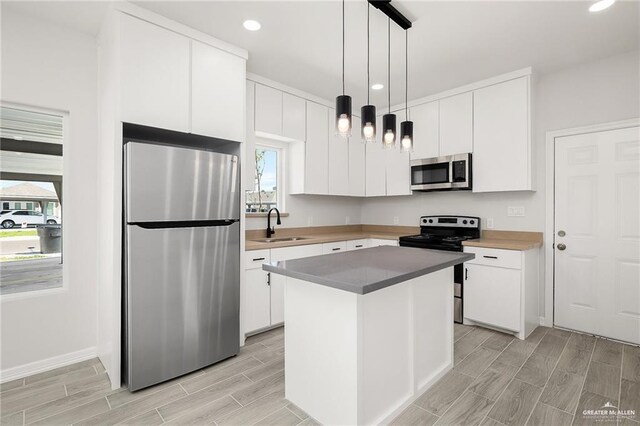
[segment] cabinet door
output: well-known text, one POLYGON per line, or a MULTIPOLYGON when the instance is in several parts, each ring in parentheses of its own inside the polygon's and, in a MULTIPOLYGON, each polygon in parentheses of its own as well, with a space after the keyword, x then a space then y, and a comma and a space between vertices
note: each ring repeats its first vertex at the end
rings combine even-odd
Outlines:
POLYGON ((255 83, 248 80, 246 82, 246 141, 244 145, 245 150, 244 169, 244 184, 245 190, 251 191, 255 191, 255 180, 256 176, 255 165, 255 141, 254 118, 255 92, 255 83))
POLYGON ((365 189, 367 197, 376 196, 382 196, 386 195, 386 168, 385 153, 382 147, 381 138, 382 121, 379 116, 376 121, 377 131, 376 139, 375 143, 366 143, 366 165, 365 180, 366 182, 365 189))
POLYGON ((410 167, 409 153, 399 151, 399 149, 388 149, 384 151, 386 163, 386 196, 403 195, 407 195, 411 194, 410 183, 411 176, 410 167))
POLYGON ((328 158, 328 191, 329 195, 348 195, 349 191, 349 163, 348 158, 349 144, 349 140, 336 134, 335 129, 335 109, 329 109, 328 118, 329 160, 328 158))
POLYGON ((440 125, 439 130, 439 155, 441 156, 473 152, 473 92, 468 92, 439 100, 439 113, 440 125))
POLYGON ((480 265, 466 264, 466 277, 463 288, 464 294, 464 317, 476 321, 514 331, 520 331, 521 295, 521 270, 502 268, 480 265))
POLYGON ((357 117, 353 117, 353 123, 352 136, 349 140, 348 156, 349 166, 349 175, 348 179, 349 183, 349 195, 362 197, 365 196, 365 145, 362 141, 361 136, 361 120, 357 117))
POLYGON ((176 33, 125 14, 121 14, 121 103, 122 121, 184 132, 189 132, 190 89, 190 40, 176 33))
POLYGON ((283 93, 282 98, 282 134, 285 138, 297 141, 304 141, 306 134, 306 105, 305 100, 296 96, 287 93, 283 93))
POLYGON ((307 130, 305 160, 305 188, 304 192, 308 194, 328 194, 328 171, 329 167, 328 160, 328 128, 327 124, 328 120, 328 108, 324 106, 311 102, 307 102, 306 112, 307 122, 307 130))
POLYGON ((411 159, 422 159, 436 157, 440 156, 439 149, 439 100, 425 104, 419 105, 410 109, 410 117, 414 124, 414 150, 411 154, 411 159))
POLYGON ((244 303, 243 311, 244 313, 244 332, 249 333, 262 328, 267 327, 271 324, 270 305, 270 287, 268 284, 268 273, 259 268, 255 269, 250 269, 245 271, 245 280, 244 303))
POLYGON ((256 83, 255 96, 255 131, 257 135, 265 137, 274 136, 282 136, 283 102, 283 92, 264 85, 256 83))
POLYGON ((473 164, 473 192, 528 190, 533 189, 531 176, 532 162, 530 147, 529 116, 529 77, 524 77, 480 89, 474 92, 474 141, 473 164))
POLYGON ((398 240, 378 239, 369 239, 368 242, 368 247, 387 246, 397 246, 399 245, 398 240))
POLYGON ((192 80, 191 87, 191 129, 192 133, 236 141, 245 141, 244 117, 245 111, 245 60, 239 57, 208 45, 195 41, 191 41, 192 54, 191 71, 192 80))
POLYGON ((351 240, 347 241, 347 251, 350 251, 363 249, 369 247, 369 241, 366 239, 361 239, 359 240, 351 240))

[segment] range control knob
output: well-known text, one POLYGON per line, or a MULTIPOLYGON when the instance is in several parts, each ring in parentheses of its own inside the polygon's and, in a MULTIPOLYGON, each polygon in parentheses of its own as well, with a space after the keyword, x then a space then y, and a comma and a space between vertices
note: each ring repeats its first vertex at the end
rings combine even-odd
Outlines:
POLYGON ((467 224, 467 220, 463 220, 463 224, 466 225, 467 224))
POLYGON ((429 219, 429 223, 433 223, 433 219, 429 219))
POLYGON ((470 222, 471 225, 474 225, 475 223, 474 219, 473 221, 472 219, 470 222))

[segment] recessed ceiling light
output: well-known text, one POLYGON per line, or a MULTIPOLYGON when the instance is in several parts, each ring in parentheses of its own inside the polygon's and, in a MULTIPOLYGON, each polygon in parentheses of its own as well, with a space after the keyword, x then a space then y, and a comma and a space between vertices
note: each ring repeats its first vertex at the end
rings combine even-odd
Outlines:
POLYGON ((377 84, 374 84, 370 87, 374 90, 380 90, 384 88, 384 85, 380 83, 375 83, 377 84))
POLYGON ((245 20, 243 23, 244 28, 250 31, 257 31, 261 28, 261 24, 258 21, 254 20, 245 20))
POLYGON ((614 4, 615 0, 601 0, 594 3, 589 7, 589 11, 592 12, 598 12, 604 10, 608 8, 614 4))

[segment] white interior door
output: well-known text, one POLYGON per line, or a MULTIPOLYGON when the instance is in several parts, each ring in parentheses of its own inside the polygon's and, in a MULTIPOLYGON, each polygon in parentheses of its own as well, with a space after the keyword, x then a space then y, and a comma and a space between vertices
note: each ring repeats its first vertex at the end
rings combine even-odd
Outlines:
POLYGON ((558 326, 639 344, 640 341, 640 127, 555 138, 555 313, 554 322, 558 326))

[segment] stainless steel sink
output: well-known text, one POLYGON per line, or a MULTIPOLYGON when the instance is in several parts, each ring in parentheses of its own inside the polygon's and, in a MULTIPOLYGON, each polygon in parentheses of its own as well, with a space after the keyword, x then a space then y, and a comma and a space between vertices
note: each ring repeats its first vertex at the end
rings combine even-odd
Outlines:
POLYGON ((294 241, 305 240, 309 238, 301 237, 285 237, 281 238, 268 238, 251 240, 253 241, 266 243, 281 242, 294 241))

